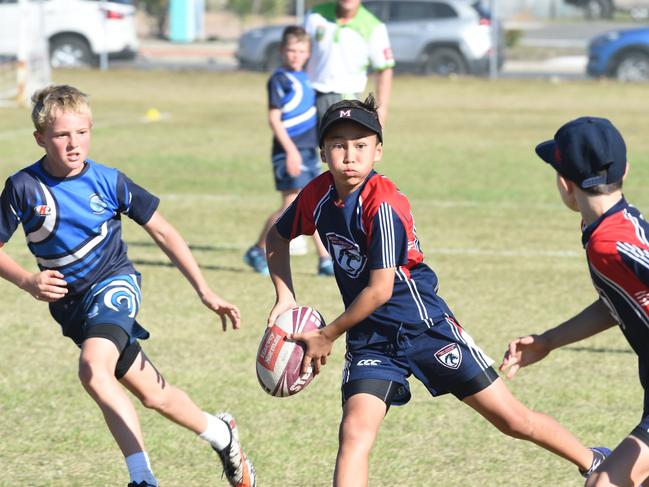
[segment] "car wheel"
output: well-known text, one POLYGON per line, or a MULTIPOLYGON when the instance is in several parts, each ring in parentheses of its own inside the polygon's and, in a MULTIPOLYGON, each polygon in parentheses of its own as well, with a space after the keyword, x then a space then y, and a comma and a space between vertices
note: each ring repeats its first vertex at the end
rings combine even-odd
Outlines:
POLYGON ((455 75, 462 75, 467 73, 467 67, 464 57, 456 50, 452 48, 435 48, 427 53, 422 65, 422 70, 423 74, 444 76, 455 75))
POLYGON ((55 68, 63 68, 72 67, 89 66, 94 63, 94 59, 88 43, 85 39, 79 36, 69 35, 62 35, 50 39, 50 58, 51 66, 55 68))
POLYGON ((632 52, 634 53, 629 53, 620 58, 615 69, 615 77, 621 81, 649 81, 649 55, 639 52, 632 52))
POLYGON ((282 65, 282 60, 280 51, 279 44, 271 44, 266 52, 265 61, 263 66, 266 71, 274 71, 282 65))
POLYGON ((611 0, 588 0, 583 7, 585 12, 586 17, 590 19, 602 19, 606 18, 608 19, 612 18, 614 12, 614 8, 613 4, 611 0))

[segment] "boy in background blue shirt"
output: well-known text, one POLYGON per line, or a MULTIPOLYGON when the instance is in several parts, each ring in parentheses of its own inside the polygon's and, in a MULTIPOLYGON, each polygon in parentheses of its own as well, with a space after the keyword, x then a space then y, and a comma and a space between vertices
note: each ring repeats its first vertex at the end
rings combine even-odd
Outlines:
MULTIPOLYGON (((297 26, 289 26, 284 30, 280 47, 283 65, 273 73, 267 83, 269 108, 268 118, 273 134, 272 163, 276 189, 281 192, 282 202, 281 207, 272 213, 266 220, 256 243, 250 247, 244 256, 244 261, 259 273, 267 275, 268 271, 265 250, 265 243, 268 232, 279 216, 294 200, 301 189, 321 172, 321 165, 317 150, 317 112, 315 104, 315 94, 303 69, 310 54, 310 39, 304 28, 297 26)), ((318 275, 333 276, 333 264, 318 235, 314 234, 313 238, 319 256, 318 275)))

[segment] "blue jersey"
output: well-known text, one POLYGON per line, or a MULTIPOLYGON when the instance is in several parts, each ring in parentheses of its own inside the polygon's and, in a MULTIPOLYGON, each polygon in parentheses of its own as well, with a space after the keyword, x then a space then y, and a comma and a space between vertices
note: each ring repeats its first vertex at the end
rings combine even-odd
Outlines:
POLYGON ((141 225, 146 224, 157 208, 159 199, 134 183, 118 170, 87 160, 83 171, 78 175, 67 178, 57 178, 50 175, 43 169, 42 160, 10 176, 0 197, 0 241, 7 243, 21 222, 31 252, 35 256, 40 270, 53 269, 62 273, 68 285, 68 298, 85 293, 93 284, 112 276, 124 274, 134 274, 135 270, 127 255, 127 248, 121 237, 121 213, 126 215, 141 225))
MULTIPOLYGON (((280 66, 271 76, 267 84, 269 109, 281 109, 281 118, 283 125, 291 139, 298 149, 311 148, 317 147, 317 116, 315 104, 315 93, 304 71, 290 71, 280 66)), ((274 137, 273 142, 273 155, 285 152, 283 147, 274 137)))
POLYGON ((277 231, 288 240, 302 234, 311 235, 317 230, 334 261, 335 277, 346 308, 368 284, 371 269, 396 268, 393 294, 389 301, 377 309, 367 318, 347 331, 347 348, 353 350, 374 343, 395 342, 400 328, 412 335, 420 334, 433 327, 434 323, 452 314, 445 303, 437 294, 438 281, 436 275, 424 262, 408 200, 389 179, 374 172, 370 174, 362 186, 343 201, 338 199, 331 174, 327 171, 309 183, 276 223, 277 231))

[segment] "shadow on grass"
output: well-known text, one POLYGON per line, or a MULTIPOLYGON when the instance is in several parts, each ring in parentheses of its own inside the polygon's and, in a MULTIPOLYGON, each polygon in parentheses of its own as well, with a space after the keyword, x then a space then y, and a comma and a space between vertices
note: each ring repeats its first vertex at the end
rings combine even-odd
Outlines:
MULTIPOLYGON (((190 250, 195 251, 218 251, 222 252, 227 251, 238 251, 245 250, 245 248, 237 245, 189 245, 190 250)), ((242 267, 212 265, 199 263, 200 268, 204 270, 234 272, 252 272, 248 267, 240 266, 242 267)), ((134 265, 156 267, 167 267, 172 268, 176 266, 168 261, 131 258, 131 261, 134 265)), ((157 247, 156 242, 139 241, 127 242, 128 247, 157 247)), ((314 273, 308 272, 303 272, 292 270, 292 275, 314 275, 314 273)))
MULTIPOLYGON (((239 267, 235 267, 200 264, 199 265, 202 270, 219 271, 232 272, 239 273, 243 272, 253 274, 253 271, 248 268, 243 266, 239 267)), ((164 267, 173 268, 177 267, 174 264, 168 261, 137 259, 130 259, 133 264, 137 266, 164 267)), ((292 275, 316 276, 314 272, 304 272, 292 270, 292 275)), ((267 277, 266 275, 261 277, 267 277)))
MULTIPOLYGON (((240 245, 233 244, 217 245, 200 245, 188 244, 189 248, 193 251, 245 251, 247 247, 240 245)), ((157 243, 150 241, 128 241, 126 242, 129 247, 157 247, 157 243)))
MULTIPOLYGON (((132 263, 137 266, 164 267, 174 268, 176 267, 173 263, 165 261, 146 260, 140 259, 131 259, 132 263)), ((212 270, 221 271, 236 272, 240 272, 244 269, 241 267, 234 267, 211 265, 200 264, 200 268, 203 270, 212 270)))
POLYGON ((573 346, 567 346, 563 349, 570 351, 582 352, 599 353, 605 353, 628 354, 634 354, 633 350, 629 349, 600 348, 595 347, 573 346))

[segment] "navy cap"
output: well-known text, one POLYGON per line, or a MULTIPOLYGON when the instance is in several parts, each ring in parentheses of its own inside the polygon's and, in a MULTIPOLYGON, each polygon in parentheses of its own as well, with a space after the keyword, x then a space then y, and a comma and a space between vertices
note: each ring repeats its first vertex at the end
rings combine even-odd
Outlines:
POLYGON ((346 120, 350 120, 359 124, 374 132, 377 136, 379 141, 383 143, 382 134, 382 128, 376 113, 356 106, 349 100, 347 104, 343 101, 335 104, 326 111, 320 123, 319 130, 319 147, 323 146, 324 137, 327 130, 337 123, 346 120))
POLYGON ((625 172, 627 163, 625 143, 620 133, 608 119, 594 117, 581 117, 565 124, 556 132, 554 139, 539 144, 536 148, 536 152, 540 158, 554 167, 560 175, 577 184, 584 189, 603 184, 609 184, 622 180, 625 172))

